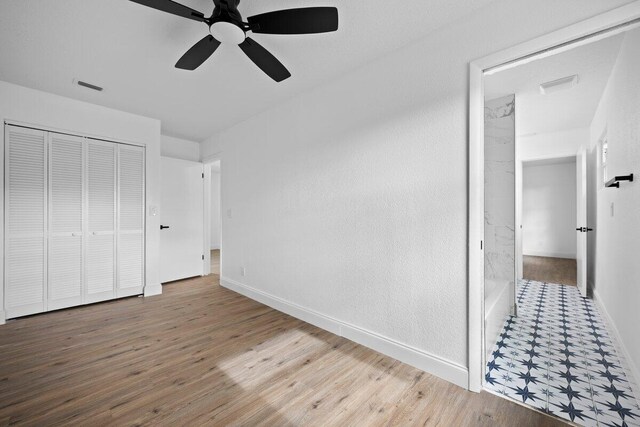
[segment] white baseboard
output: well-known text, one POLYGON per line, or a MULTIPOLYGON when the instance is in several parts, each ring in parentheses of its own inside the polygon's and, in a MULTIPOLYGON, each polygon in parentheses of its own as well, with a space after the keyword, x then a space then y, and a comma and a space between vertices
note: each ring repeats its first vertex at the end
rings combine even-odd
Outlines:
POLYGON ((306 322, 384 354, 448 381, 461 387, 467 389, 469 384, 468 379, 468 369, 458 364, 388 338, 371 331, 366 330, 277 297, 225 277, 221 277, 220 284, 224 287, 306 322))
POLYGON ((633 377, 631 382, 636 387, 632 390, 639 404, 640 404, 640 371, 638 365, 636 365, 636 361, 632 359, 612 318, 600 298, 595 288, 593 291, 593 299, 599 310, 604 316, 607 329, 612 332, 615 336, 618 346, 617 350, 621 352, 623 357, 624 357, 626 366, 624 366, 628 372, 633 377))
POLYGON ((572 259, 576 259, 576 254, 574 253, 549 252, 541 251, 539 252, 537 251, 530 251, 526 253, 523 253, 523 256, 533 256, 542 257, 557 258, 572 259))
POLYGON ((4 325, 6 322, 6 315, 5 311, 0 311, 0 325, 4 325))
POLYGON ((147 284, 144 288, 144 297, 149 297, 158 295, 162 294, 162 285, 160 284, 152 284, 154 285, 147 284))

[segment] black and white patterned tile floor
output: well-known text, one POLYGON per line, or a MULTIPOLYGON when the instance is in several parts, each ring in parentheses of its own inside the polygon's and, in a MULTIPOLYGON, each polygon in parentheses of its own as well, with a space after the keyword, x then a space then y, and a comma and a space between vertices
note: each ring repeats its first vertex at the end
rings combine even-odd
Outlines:
POLYGON ((487 389, 580 425, 591 426, 640 426, 640 405, 633 394, 639 389, 626 374, 626 362, 620 357, 614 337, 608 333, 603 320, 595 305, 591 300, 583 298, 576 287, 525 280, 518 284, 518 316, 508 318, 489 359, 485 377, 487 389))

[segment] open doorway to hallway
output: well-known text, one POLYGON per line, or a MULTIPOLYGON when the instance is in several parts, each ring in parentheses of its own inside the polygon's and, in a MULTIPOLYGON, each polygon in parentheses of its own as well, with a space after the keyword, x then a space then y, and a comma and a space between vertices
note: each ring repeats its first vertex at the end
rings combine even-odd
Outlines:
POLYGON ((220 276, 221 242, 221 185, 221 162, 218 160, 204 166, 209 168, 210 180, 210 216, 209 227, 204 228, 209 234, 209 238, 210 274, 220 276))
POLYGON ((577 191, 576 178, 576 157, 572 156, 522 162, 522 184, 516 186, 516 191, 522 194, 515 199, 521 201, 521 214, 519 219, 516 213, 516 225, 521 231, 521 240, 516 239, 517 251, 522 253, 522 258, 516 260, 521 263, 522 279, 558 284, 576 286, 576 275, 577 271, 576 254, 577 241, 575 228, 577 191))
POLYGON ((629 176, 640 161, 639 141, 640 93, 640 28, 624 32, 485 76, 484 191, 484 249, 485 389, 539 410, 582 425, 637 425, 640 421, 639 385, 640 341, 630 321, 638 323, 637 310, 640 269, 636 260, 629 259, 629 248, 640 240, 640 230, 631 218, 640 209, 640 188, 627 180, 612 188, 612 181, 629 176), (618 212, 621 204, 631 211, 618 212), (613 134, 617 135, 614 155, 613 134))

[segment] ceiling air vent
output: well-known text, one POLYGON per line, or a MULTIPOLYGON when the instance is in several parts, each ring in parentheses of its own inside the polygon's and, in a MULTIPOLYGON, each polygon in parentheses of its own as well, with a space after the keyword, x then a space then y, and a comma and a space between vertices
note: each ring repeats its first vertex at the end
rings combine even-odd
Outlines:
POLYGON ((563 90, 570 89, 578 84, 578 75, 574 75, 566 77, 540 84, 540 93, 544 95, 563 90))
POLYGON ((89 83, 79 80, 74 80, 74 83, 78 85, 79 86, 93 90, 100 92, 103 91, 103 88, 99 86, 89 83))

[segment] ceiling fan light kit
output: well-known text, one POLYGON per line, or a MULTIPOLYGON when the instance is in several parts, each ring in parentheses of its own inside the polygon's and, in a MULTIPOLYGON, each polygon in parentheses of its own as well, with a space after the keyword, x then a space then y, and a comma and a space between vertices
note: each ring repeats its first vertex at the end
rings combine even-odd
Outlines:
POLYGON ((338 10, 334 7, 314 7, 280 10, 248 17, 248 22, 244 22, 238 8, 239 0, 213 0, 214 8, 212 15, 207 18, 200 12, 170 0, 130 0, 132 2, 185 18, 204 23, 209 27, 209 34, 192 46, 176 63, 176 68, 187 70, 195 70, 211 56, 222 43, 238 45, 251 61, 276 82, 284 81, 291 75, 284 65, 256 41, 247 36, 247 32, 286 35, 323 33, 336 31, 338 27, 338 10))

